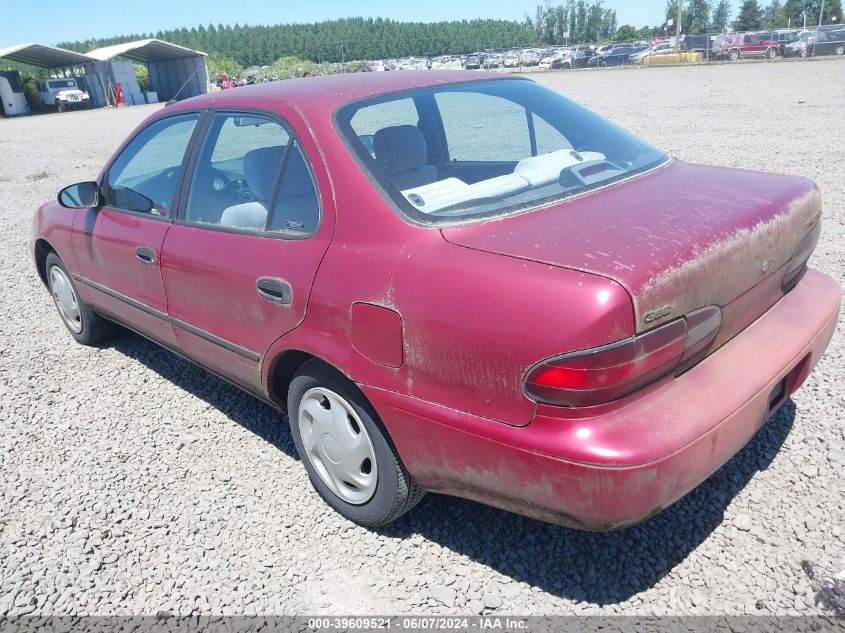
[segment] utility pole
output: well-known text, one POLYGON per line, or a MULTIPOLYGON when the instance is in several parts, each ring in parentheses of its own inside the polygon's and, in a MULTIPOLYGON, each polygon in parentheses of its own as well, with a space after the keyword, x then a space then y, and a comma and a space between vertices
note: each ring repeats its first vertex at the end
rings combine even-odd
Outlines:
POLYGON ((820 27, 824 24, 822 20, 823 16, 824 0, 822 0, 820 9, 818 26, 820 27))
POLYGON ((677 24, 676 33, 675 52, 677 53, 680 49, 680 41, 682 25, 682 14, 683 0, 677 0, 678 5, 677 24))

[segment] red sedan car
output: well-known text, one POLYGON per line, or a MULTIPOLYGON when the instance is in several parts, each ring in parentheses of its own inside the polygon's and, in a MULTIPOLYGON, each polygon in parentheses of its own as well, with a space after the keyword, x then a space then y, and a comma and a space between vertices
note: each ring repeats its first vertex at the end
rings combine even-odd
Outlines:
POLYGON ((482 73, 418 72, 351 75, 288 81, 205 95, 160 109, 139 126, 109 160, 96 182, 73 184, 35 214, 33 250, 36 266, 72 336, 83 345, 99 342, 120 324, 180 354, 287 413, 295 444, 316 490, 341 514, 364 525, 385 524, 412 508, 426 490, 461 496, 542 519, 590 530, 614 529, 641 521, 678 500, 726 462, 804 381, 832 337, 840 304, 839 284, 805 265, 819 238, 821 201, 814 183, 800 178, 693 165, 677 161, 563 97, 528 80, 482 73))

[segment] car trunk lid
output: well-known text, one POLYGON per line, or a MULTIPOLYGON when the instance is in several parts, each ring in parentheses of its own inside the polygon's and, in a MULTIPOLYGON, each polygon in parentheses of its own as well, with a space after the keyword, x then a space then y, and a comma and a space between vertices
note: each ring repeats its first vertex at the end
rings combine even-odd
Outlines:
POLYGON ((629 181, 541 209, 479 224, 442 229, 446 240, 461 246, 601 275, 620 283, 632 296, 636 331, 640 333, 707 305, 716 305, 722 308, 722 325, 714 349, 755 320, 783 295, 781 283, 800 243, 803 251, 814 248, 818 238, 821 198, 816 186, 807 179, 739 170, 700 166, 674 161, 663 167, 629 181))

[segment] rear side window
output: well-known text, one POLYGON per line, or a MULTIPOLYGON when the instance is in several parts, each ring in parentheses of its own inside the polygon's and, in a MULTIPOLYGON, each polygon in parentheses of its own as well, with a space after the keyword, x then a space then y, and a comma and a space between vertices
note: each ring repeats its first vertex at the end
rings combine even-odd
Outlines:
POLYGON ((274 118, 259 114, 215 113, 199 154, 191 183, 185 217, 186 222, 252 232, 275 232, 297 237, 312 234, 319 224, 320 210, 318 196, 312 173, 302 150, 287 128, 274 118))

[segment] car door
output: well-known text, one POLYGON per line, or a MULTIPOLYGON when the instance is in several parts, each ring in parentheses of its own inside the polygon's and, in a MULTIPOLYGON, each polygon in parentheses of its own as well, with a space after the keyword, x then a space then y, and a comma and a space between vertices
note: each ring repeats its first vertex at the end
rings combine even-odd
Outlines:
POLYGON ((182 352, 217 373, 257 393, 262 393, 260 371, 264 353, 276 339, 297 326, 304 318, 309 292, 318 267, 331 238, 333 211, 323 164, 314 161, 320 170, 317 177, 309 157, 318 155, 313 139, 302 123, 297 131, 287 121, 295 116, 278 105, 288 115, 286 120, 274 114, 243 111, 219 111, 209 114, 202 140, 189 166, 190 182, 184 187, 179 218, 168 232, 162 250, 162 272, 173 333, 182 352))
POLYGON ((102 206, 76 215, 72 242, 79 272, 74 276, 86 301, 103 313, 164 344, 172 346, 176 343, 167 316, 167 301, 160 272, 161 246, 171 225, 177 189, 183 173, 189 147, 200 117, 199 113, 183 113, 155 120, 136 134, 123 148, 104 172, 100 184, 103 194, 102 206))

